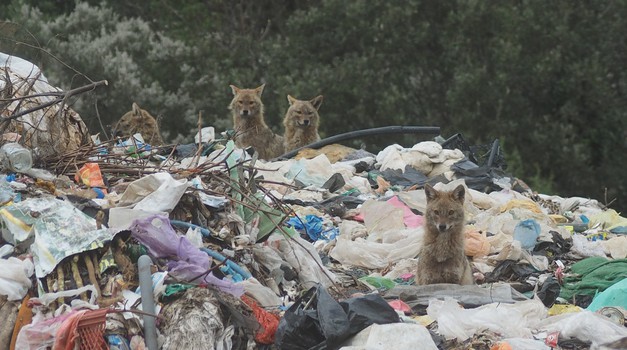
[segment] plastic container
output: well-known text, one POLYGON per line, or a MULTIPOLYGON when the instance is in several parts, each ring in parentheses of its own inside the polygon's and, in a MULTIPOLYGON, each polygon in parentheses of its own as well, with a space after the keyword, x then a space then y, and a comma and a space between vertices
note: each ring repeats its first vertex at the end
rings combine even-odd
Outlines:
POLYGON ((0 158, 2 162, 3 167, 8 170, 18 172, 23 172, 28 170, 32 167, 33 163, 31 151, 27 148, 18 143, 5 143, 0 149, 0 158))

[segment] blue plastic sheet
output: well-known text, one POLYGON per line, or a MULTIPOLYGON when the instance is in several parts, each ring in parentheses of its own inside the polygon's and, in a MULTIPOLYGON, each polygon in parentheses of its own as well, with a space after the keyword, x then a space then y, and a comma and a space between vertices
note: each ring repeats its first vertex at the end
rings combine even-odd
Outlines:
POLYGON ((299 217, 292 217, 285 222, 288 227, 292 227, 301 233, 306 233, 310 240, 315 242, 315 241, 323 239, 327 241, 333 240, 339 233, 338 229, 335 227, 330 228, 325 230, 323 226, 323 219, 315 215, 309 214, 311 215, 306 215, 304 219, 299 217))

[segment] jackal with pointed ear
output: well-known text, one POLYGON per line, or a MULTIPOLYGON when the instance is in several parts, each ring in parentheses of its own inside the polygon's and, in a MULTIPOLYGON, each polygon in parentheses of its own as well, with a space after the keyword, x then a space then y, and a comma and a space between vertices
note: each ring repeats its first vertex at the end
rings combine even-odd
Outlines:
POLYGON ((133 103, 131 111, 124 114, 115 125, 112 132, 114 137, 129 137, 137 133, 141 134, 145 142, 150 145, 159 146, 163 144, 163 142, 158 124, 155 118, 147 111, 139 107, 137 103, 133 103))
POLYGON ((253 89, 242 89, 230 84, 234 97, 228 108, 232 111, 233 119, 233 125, 235 132, 235 142, 238 147, 242 148, 253 147, 259 154, 259 158, 267 160, 276 157, 284 153, 283 141, 283 137, 274 133, 266 124, 264 118, 264 107, 261 98, 265 84, 253 89))
POLYGON ((440 283, 449 283, 466 285, 474 283, 471 267, 464 250, 465 241, 464 228, 465 224, 464 209, 465 188, 461 184, 451 192, 441 192, 426 184, 424 188, 427 200, 425 216, 425 232, 423 246, 420 252, 416 278, 416 284, 421 285, 440 283))
POLYGON ((288 94, 287 98, 290 105, 284 118, 284 124, 285 130, 284 141, 285 151, 288 152, 294 149, 299 148, 320 140, 318 130, 320 117, 318 111, 322 103, 323 99, 322 95, 316 97, 308 101, 296 99, 288 94))

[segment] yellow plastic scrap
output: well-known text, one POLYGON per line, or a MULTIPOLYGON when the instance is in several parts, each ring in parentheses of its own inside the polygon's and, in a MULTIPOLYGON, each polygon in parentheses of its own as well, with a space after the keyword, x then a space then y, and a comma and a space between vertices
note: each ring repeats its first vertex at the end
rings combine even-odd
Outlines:
POLYGON ((432 319, 429 315, 424 315, 420 316, 415 316, 411 318, 417 321, 417 322, 426 327, 433 323, 436 320, 432 319))
POLYGON ((583 310, 581 307, 575 305, 569 304, 554 304, 548 311, 548 316, 552 316, 569 313, 579 312, 583 310))
POLYGON ((557 224, 562 223, 567 223, 570 221, 565 216, 556 214, 550 214, 549 217, 553 222, 557 224))
POLYGON ((500 210, 501 213, 508 211, 515 208, 519 208, 526 209, 538 214, 543 214, 542 210, 538 204, 530 200, 513 199, 508 202, 501 207, 500 210))
POLYGON ((601 224, 601 228, 607 230, 611 230, 617 227, 623 226, 627 226, 627 219, 619 215, 619 213, 612 209, 610 209, 592 216, 589 220, 589 227, 594 227, 601 224))

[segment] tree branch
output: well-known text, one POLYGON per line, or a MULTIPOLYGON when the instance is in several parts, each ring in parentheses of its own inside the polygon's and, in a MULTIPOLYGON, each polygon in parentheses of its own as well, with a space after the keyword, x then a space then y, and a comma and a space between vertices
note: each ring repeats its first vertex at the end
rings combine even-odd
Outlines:
POLYGON ((33 112, 50 106, 63 101, 68 98, 75 95, 88 91, 92 90, 99 86, 104 85, 108 85, 108 82, 106 80, 102 80, 90 84, 67 91, 54 100, 44 103, 35 107, 31 108, 18 112, 14 113, 10 116, 6 118, 2 118, 2 123, 5 124, 12 120, 33 112))

